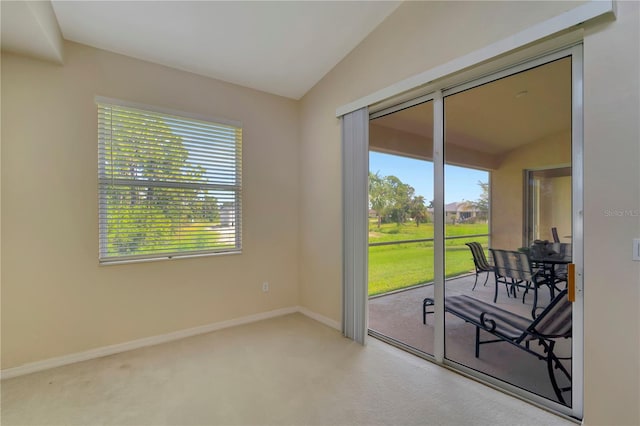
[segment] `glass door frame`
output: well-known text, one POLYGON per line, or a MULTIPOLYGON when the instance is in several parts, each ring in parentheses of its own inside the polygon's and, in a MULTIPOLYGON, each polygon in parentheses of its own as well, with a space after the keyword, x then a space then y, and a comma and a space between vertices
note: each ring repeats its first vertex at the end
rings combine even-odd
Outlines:
POLYGON ((583 71, 582 42, 572 46, 549 53, 470 81, 450 87, 445 87, 414 99, 369 114, 369 120, 428 101, 433 100, 433 111, 434 217, 434 297, 436 302, 434 316, 434 348, 433 355, 419 353, 422 357, 445 367, 450 368, 513 395, 562 414, 581 419, 583 415, 583 375, 584 357, 583 312, 583 71), (444 169, 445 163, 444 148, 444 97, 452 95, 565 57, 571 57, 572 116, 571 120, 572 168, 572 216, 573 262, 575 266, 575 301, 573 305, 572 370, 572 402, 570 408, 447 359, 445 355, 444 293, 445 273, 445 264, 444 169))

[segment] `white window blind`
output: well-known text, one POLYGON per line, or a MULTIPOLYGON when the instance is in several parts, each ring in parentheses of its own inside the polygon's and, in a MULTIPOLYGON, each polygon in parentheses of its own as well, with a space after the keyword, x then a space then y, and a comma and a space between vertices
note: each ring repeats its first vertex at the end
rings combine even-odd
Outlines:
POLYGON ((99 179, 99 258, 102 263, 128 260, 162 258, 224 252, 238 252, 241 248, 241 162, 242 129, 236 126, 211 122, 98 101, 99 179))

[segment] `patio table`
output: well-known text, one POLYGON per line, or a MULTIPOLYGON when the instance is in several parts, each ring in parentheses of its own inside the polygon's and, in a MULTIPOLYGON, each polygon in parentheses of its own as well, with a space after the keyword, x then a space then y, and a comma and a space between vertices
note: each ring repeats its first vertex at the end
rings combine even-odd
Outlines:
POLYGON ((543 269, 543 275, 545 276, 551 290, 551 297, 554 297, 554 289, 560 290, 556 287, 556 283, 567 280, 559 280, 556 273, 556 267, 559 265, 566 265, 572 262, 572 256, 559 253, 553 253, 540 256, 541 255, 535 255, 529 250, 528 252, 530 261, 537 265, 541 266, 543 269))

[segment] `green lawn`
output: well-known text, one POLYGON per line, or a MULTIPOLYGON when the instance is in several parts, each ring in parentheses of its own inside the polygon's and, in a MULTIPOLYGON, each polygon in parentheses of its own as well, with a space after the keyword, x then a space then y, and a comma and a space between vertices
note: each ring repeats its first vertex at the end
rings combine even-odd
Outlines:
MULTIPOLYGON (((433 242, 422 242, 393 245, 369 247, 369 295, 374 295, 415 285, 433 280, 433 242)), ((422 224, 417 228, 414 223, 401 225, 391 224, 383 224, 379 230, 373 221, 370 225, 369 243, 378 242, 410 240, 425 238, 433 238, 433 224, 422 224)), ((468 248, 464 243, 471 241, 478 241, 486 247, 488 243, 488 236, 446 240, 445 275, 449 277, 469 272, 474 270, 472 257, 468 248)), ((488 233, 488 224, 459 224, 446 226, 445 231, 446 236, 458 236, 488 233)))
MULTIPOLYGON (((426 238, 433 238, 433 223, 428 223, 417 226, 413 223, 407 223, 400 225, 394 223, 388 224, 382 224, 379 229, 374 219, 370 219, 369 226, 369 243, 392 241, 410 240, 426 238)), ((488 234, 488 224, 468 224, 446 225, 445 230, 446 236, 452 236, 482 234, 488 234)))

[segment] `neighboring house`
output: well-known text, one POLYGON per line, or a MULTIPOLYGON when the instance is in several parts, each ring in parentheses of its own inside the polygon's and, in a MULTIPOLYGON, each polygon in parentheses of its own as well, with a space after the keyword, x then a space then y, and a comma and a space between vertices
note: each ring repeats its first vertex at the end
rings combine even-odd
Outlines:
POLYGON ((477 217, 479 213, 478 209, 474 207, 472 203, 467 201, 460 202, 453 202, 445 205, 445 223, 453 223, 451 224, 468 222, 471 219, 477 217))

